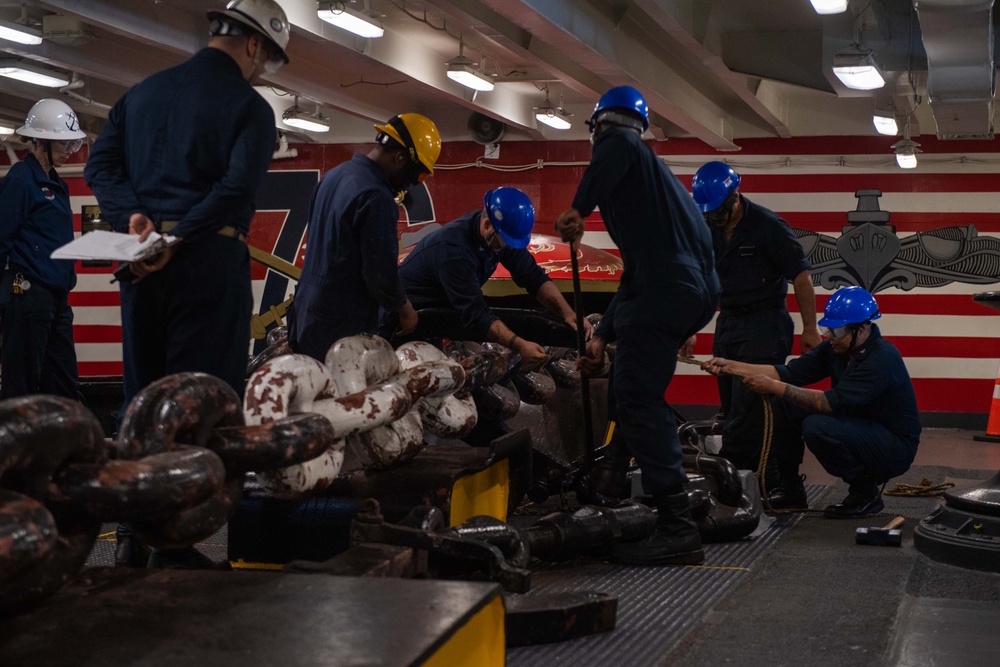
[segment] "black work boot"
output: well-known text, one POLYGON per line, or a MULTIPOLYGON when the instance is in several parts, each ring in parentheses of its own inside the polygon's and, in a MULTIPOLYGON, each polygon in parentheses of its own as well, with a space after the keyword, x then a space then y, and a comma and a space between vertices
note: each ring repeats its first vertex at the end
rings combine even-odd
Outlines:
POLYGON ((580 503, 611 507, 615 507, 632 497, 631 483, 628 477, 628 472, 631 461, 631 454, 619 439, 616 433, 612 441, 605 449, 605 455, 593 467, 578 492, 580 503))
MULTIPOLYGON (((781 484, 782 476, 780 472, 780 466, 776 456, 772 452, 766 463, 764 471, 763 488, 768 490, 777 489, 781 484)), ((799 476, 797 472, 792 477, 798 480, 799 476)))
POLYGON ((667 565, 688 565, 699 564, 704 561, 701 538, 696 524, 691 515, 689 499, 686 491, 681 491, 653 496, 658 515, 656 526, 653 533, 641 541, 617 544, 612 548, 611 560, 617 564, 654 566, 667 565))
POLYGON ((227 560, 219 563, 212 560, 193 547, 172 549, 153 549, 147 566, 151 568, 197 570, 232 570, 227 560))
POLYGON ((880 487, 871 477, 863 476, 850 482, 848 495, 841 503, 829 506, 824 509, 824 516, 833 519, 856 519, 881 512, 884 508, 880 487))
POLYGON ((594 465, 587 480, 585 497, 580 499, 589 504, 611 507, 615 507, 632 496, 630 481, 627 476, 628 464, 605 459, 594 465))
POLYGON ((765 505, 765 511, 769 507, 774 510, 808 510, 808 502, 804 485, 804 477, 797 474, 793 476, 782 475, 778 486, 771 490, 768 496, 768 501, 765 505))
POLYGON ((144 545, 140 541, 125 524, 118 524, 115 534, 116 545, 114 557, 116 567, 145 567, 150 555, 150 549, 144 545))

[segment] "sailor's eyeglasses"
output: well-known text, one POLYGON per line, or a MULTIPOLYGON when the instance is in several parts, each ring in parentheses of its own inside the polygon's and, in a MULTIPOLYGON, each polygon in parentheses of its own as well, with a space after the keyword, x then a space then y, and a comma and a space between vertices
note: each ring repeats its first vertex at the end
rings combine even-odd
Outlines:
POLYGON ((823 331, 824 335, 829 339, 837 339, 855 330, 855 328, 851 324, 838 327, 830 328, 824 328, 823 331))
POLYGON ((68 154, 72 154, 78 151, 82 146, 82 140, 76 139, 78 140, 56 140, 51 142, 64 152, 68 154))

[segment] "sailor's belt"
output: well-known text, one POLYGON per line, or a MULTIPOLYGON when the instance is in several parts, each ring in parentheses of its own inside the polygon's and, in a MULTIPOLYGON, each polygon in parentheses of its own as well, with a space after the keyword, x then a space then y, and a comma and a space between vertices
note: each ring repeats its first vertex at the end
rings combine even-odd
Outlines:
MULTIPOLYGON (((232 226, 224 226, 216 232, 219 235, 236 239, 245 242, 246 234, 242 231, 232 226)), ((160 228, 161 233, 169 233, 175 229, 179 223, 175 221, 165 221, 161 223, 160 228)))

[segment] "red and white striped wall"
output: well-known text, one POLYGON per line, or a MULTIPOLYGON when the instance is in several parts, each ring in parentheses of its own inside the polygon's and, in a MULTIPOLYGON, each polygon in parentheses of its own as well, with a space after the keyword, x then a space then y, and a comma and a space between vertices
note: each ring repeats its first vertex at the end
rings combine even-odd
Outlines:
MULTIPOLYGON (((924 149, 917 170, 899 170, 890 151, 891 138, 825 137, 806 139, 744 140, 741 153, 717 154, 693 139, 658 142, 653 145, 687 187, 695 170, 707 160, 724 159, 743 175, 741 190, 751 200, 781 214, 794 227, 837 237, 846 224, 846 212, 856 207, 855 191, 865 189, 882 190, 881 209, 889 211, 899 237, 944 227, 974 225, 981 236, 1000 236, 999 154, 991 142, 940 142, 920 136, 924 149)), ((1000 357, 1000 313, 973 302, 971 295, 998 287, 955 283, 940 288, 890 289, 876 295, 884 316, 879 322, 885 336, 899 347, 910 371, 922 411, 988 414, 1000 357)), ((480 160, 482 147, 469 142, 446 143, 435 175, 428 183, 438 222, 444 223, 480 206, 485 190, 507 184, 524 189, 536 204, 537 231, 549 234, 551 221, 569 205, 591 152, 586 142, 512 142, 503 144, 499 161, 480 160)), ((81 376, 116 375, 121 373, 120 320, 116 285, 110 284, 110 269, 79 269, 79 285, 70 298, 76 314, 76 334, 81 376)), ((368 151, 368 145, 298 145, 299 157, 273 164, 274 169, 313 170, 319 175, 348 158, 354 150, 368 151)), ((670 393, 673 403, 711 405, 719 403, 714 379, 689 366, 681 366, 670 393)), ((265 211, 256 218, 250 241, 270 252, 286 212, 265 211)), ((589 219, 584 243, 616 253, 597 213, 589 219)), ((80 176, 68 177, 78 229, 81 205, 96 203, 80 176)), ((714 322, 699 337, 696 354, 703 357, 710 354, 714 322)), ((255 291, 260 295, 265 269, 254 269, 255 291)), ((817 287, 818 307, 821 311, 830 292, 817 287)), ((789 310, 798 311, 793 298, 789 297, 789 310)), ((401 218, 400 231, 406 230, 405 218, 401 218)))

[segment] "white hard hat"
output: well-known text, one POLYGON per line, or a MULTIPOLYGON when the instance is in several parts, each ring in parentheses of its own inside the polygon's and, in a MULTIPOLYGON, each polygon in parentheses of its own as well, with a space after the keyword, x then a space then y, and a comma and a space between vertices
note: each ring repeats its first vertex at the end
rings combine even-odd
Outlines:
POLYGON ((229 0, 225 10, 211 10, 207 12, 209 19, 223 20, 230 19, 250 27, 265 36, 278 50, 281 57, 286 64, 289 60, 286 51, 290 36, 289 25, 286 14, 280 5, 273 0, 229 0))
POLYGON ((16 130, 20 136, 61 141, 72 140, 81 140, 87 137, 86 133, 80 129, 79 122, 75 113, 68 105, 58 99, 42 99, 35 104, 28 113, 24 126, 16 130))

